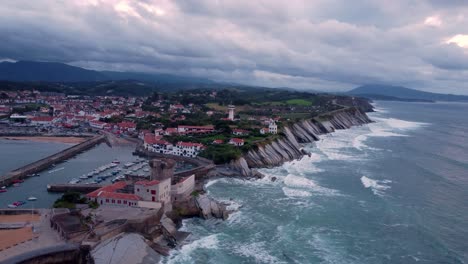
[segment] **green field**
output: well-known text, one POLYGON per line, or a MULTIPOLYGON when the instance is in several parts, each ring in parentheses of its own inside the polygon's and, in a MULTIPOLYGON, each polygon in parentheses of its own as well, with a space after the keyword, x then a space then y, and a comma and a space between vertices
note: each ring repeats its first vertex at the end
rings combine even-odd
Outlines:
POLYGON ((312 102, 307 100, 301 99, 289 99, 291 100, 287 100, 286 103, 289 105, 308 106, 311 106, 312 104, 312 102))

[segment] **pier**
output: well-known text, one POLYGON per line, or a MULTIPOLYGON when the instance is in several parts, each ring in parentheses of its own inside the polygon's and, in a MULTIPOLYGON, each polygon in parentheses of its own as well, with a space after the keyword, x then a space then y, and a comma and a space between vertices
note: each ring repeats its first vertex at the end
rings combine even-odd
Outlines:
POLYGON ((70 192, 89 193, 103 187, 103 185, 97 184, 50 184, 48 185, 47 186, 47 191, 50 192, 56 192, 61 193, 70 192))
POLYGON ((15 180, 19 180, 27 177, 27 175, 37 173, 48 168, 53 165, 61 162, 72 157, 85 150, 89 149, 94 146, 106 140, 106 135, 98 135, 83 142, 66 149, 54 154, 14 170, 0 177, 0 181, 2 185, 9 185, 15 180))

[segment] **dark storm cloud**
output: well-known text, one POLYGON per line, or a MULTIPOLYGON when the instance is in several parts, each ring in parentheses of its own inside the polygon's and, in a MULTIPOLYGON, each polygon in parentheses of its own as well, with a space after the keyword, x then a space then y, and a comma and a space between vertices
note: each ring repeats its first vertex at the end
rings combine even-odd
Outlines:
POLYGON ((427 90, 454 91, 466 93, 468 39, 466 30, 468 7, 461 1, 412 0, 384 1, 364 0, 360 1, 326 0, 302 1, 297 0, 283 1, 262 0, 256 1, 167 0, 125 1, 121 0, 31 1, 17 0, 4 3, 0 6, 0 33, 3 37, 0 47, 0 58, 54 61, 59 61, 90 68, 143 71, 156 71, 212 78, 217 80, 262 85, 334 90, 347 88, 366 83, 384 83, 406 85, 427 90), (455 72, 452 79, 444 78, 455 72))

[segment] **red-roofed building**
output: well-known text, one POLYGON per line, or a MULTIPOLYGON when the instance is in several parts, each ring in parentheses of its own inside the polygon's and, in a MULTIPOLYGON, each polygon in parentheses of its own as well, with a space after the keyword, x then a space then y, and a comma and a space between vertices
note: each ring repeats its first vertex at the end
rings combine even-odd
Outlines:
POLYGON ((118 182, 111 185, 105 186, 86 195, 87 198, 96 202, 100 205, 121 206, 138 206, 138 201, 142 200, 142 198, 135 194, 120 192, 119 191, 123 189, 128 185, 124 182, 118 182))
POLYGON ((225 142, 221 139, 215 139, 217 140, 213 140, 212 144, 222 144, 225 142))
POLYGON ((231 144, 237 146, 243 146, 244 144, 244 140, 239 138, 231 138, 229 142, 229 144, 231 144))
POLYGON ((210 125, 208 126, 193 126, 183 125, 179 125, 176 132, 188 134, 193 133, 211 133, 215 131, 214 126, 210 125))
POLYGON ((178 142, 175 147, 173 151, 174 156, 175 155, 189 157, 196 157, 202 149, 206 148, 203 144, 190 142, 178 142))
POLYGON ((164 135, 172 135, 177 133, 177 131, 178 133, 177 128, 166 128, 165 132, 164 130, 164 135))
POLYGON ((96 121, 92 120, 94 121, 89 121, 89 125, 93 128, 99 129, 103 129, 107 124, 107 123, 99 121, 96 121))
POLYGON ((171 179, 169 178, 162 181, 155 180, 149 181, 146 180, 142 181, 138 181, 135 183, 134 190, 135 194, 139 196, 144 200, 147 201, 167 203, 170 202, 171 179))
POLYGON ((120 131, 125 132, 123 131, 132 132, 136 130, 136 124, 132 122, 125 121, 117 124, 117 128, 118 127, 120 131))
POLYGON ((232 132, 232 134, 239 136, 244 136, 249 134, 249 131, 242 129, 233 129, 232 132))
POLYGON ((54 119, 54 117, 48 116, 36 116, 38 117, 33 117, 29 120, 31 120, 31 124, 36 125, 52 125, 52 123, 54 119))

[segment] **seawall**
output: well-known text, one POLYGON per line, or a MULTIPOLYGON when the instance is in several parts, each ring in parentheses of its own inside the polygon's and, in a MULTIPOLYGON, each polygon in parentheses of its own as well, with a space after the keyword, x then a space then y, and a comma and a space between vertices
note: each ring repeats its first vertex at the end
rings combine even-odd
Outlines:
POLYGON ((12 181, 25 178, 27 175, 37 173, 49 167, 53 164, 55 164, 63 161, 74 156, 79 153, 92 147, 104 141, 106 136, 102 135, 98 135, 88 140, 78 144, 54 154, 47 157, 26 165, 12 171, 0 177, 0 181, 4 185, 8 185, 12 183, 12 181))
POLYGON ((256 171, 252 168, 259 168, 279 166, 285 162, 298 159, 307 154, 302 148, 302 144, 309 143, 319 140, 319 135, 331 133, 336 130, 345 129, 373 122, 361 109, 352 107, 331 112, 284 127, 282 131, 283 137, 265 144, 257 144, 256 148, 248 151, 240 158, 230 163, 229 167, 239 172, 244 176, 256 176, 256 171))

